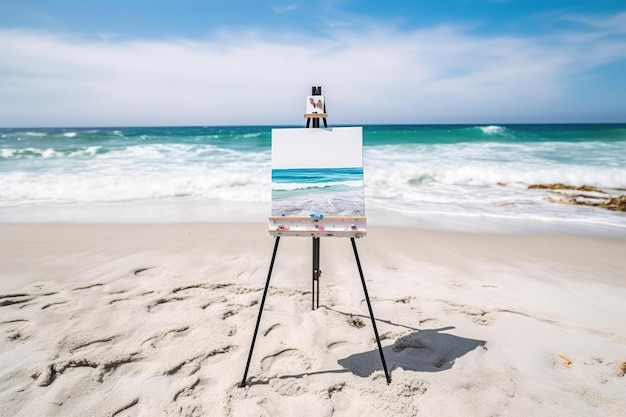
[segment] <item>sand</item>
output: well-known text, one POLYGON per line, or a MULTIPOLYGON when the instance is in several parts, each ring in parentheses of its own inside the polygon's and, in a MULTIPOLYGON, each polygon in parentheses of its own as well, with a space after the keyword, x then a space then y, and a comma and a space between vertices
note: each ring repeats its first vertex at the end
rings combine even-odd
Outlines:
POLYGON ((626 361, 626 239, 538 234, 471 234, 374 227, 357 244, 392 383, 386 383, 350 241, 345 238, 323 238, 321 244, 320 309, 311 310, 311 239, 282 237, 246 385, 240 388, 274 243, 265 224, 163 224, 159 225, 0 224, 0 416, 569 416, 626 416, 626 378, 619 376, 621 361, 626 361))

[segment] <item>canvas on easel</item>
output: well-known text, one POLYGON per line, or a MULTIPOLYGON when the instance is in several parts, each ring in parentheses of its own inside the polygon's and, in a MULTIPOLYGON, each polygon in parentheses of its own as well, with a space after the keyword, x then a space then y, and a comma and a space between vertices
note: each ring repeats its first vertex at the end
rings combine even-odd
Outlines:
POLYGON ((320 114, 325 113, 324 96, 320 95, 314 95, 309 97, 308 95, 306 105, 306 110, 305 110, 307 114, 320 114))
POLYGON ((323 129, 272 129, 272 200, 269 230, 271 234, 298 236, 345 236, 360 237, 366 235, 366 228, 362 147, 362 127, 347 127, 323 129))

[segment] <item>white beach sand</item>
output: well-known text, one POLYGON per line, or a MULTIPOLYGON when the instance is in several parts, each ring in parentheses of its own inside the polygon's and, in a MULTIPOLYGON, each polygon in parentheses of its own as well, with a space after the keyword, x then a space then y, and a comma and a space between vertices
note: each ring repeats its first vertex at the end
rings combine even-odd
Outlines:
POLYGON ((264 223, 156 225, 0 224, 0 416, 489 416, 626 416, 626 378, 618 376, 620 361, 626 361, 626 239, 533 234, 507 235, 469 234, 371 227, 366 238, 356 240, 392 382, 386 383, 349 238, 324 238, 321 242, 321 307, 311 310, 311 239, 282 237, 245 389, 240 387, 274 243, 264 223), (573 361, 567 367, 561 355, 573 361))

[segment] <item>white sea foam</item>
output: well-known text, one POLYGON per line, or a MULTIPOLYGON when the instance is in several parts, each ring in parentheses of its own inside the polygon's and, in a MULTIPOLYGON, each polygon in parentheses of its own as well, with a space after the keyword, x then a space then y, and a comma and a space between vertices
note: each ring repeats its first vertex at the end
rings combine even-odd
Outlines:
MULTIPOLYGON (((102 146, 90 146, 69 152, 50 148, 44 149, 28 148, 20 150, 25 161, 33 160, 33 169, 16 169, 0 174, 0 206, 18 206, 75 204, 177 199, 181 198, 199 201, 210 199, 229 201, 264 201, 269 199, 270 181, 269 151, 250 154, 246 154, 226 149, 218 149, 209 145, 196 146, 179 144, 167 145, 155 145, 123 147, 100 153, 102 146), (41 159, 39 163, 32 159, 41 159)), ((16 151, 12 149, 3 149, 2 156, 13 157, 16 151)))
POLYGON ((244 172, 235 172, 204 170, 189 170, 181 169, 165 171, 152 170, 128 174, 112 168, 107 172, 103 169, 92 173, 84 172, 59 174, 49 173, 38 175, 34 174, 14 173, 3 176, 3 186, 0 190, 0 206, 45 205, 97 203, 154 200, 165 200, 181 198, 192 200, 214 199, 228 201, 267 201, 270 187, 269 177, 262 175, 258 167, 249 167, 249 171, 243 166, 244 172))
POLYGON ((504 133, 506 129, 505 127, 496 125, 491 125, 487 126, 482 126, 478 128, 484 133, 488 135, 495 135, 504 133))
POLYGON ((63 134, 64 137, 72 138, 77 136, 77 132, 66 132, 64 133, 63 134))
POLYGON ((581 143, 556 143, 547 142, 534 144, 464 143, 448 145, 381 146, 365 148, 365 170, 366 199, 368 207, 381 208, 416 217, 440 216, 518 220, 556 221, 563 224, 594 224, 626 230, 626 215, 590 207, 564 206, 548 202, 549 192, 544 190, 528 190, 531 184, 560 183, 577 186, 585 184, 603 188, 614 195, 621 194, 626 187, 626 143, 603 144, 581 143))
POLYGON ((18 150, 7 148, 2 148, 4 149, 0 149, 0 157, 3 158, 13 158, 15 155, 17 151, 18 150))
POLYGON ((17 159, 34 159, 41 158, 45 159, 60 158, 68 158, 88 156, 95 156, 102 147, 100 146, 90 146, 73 150, 66 150, 50 148, 35 148, 31 147, 18 149, 12 148, 6 148, 0 149, 0 157, 10 159, 8 158, 17 159))

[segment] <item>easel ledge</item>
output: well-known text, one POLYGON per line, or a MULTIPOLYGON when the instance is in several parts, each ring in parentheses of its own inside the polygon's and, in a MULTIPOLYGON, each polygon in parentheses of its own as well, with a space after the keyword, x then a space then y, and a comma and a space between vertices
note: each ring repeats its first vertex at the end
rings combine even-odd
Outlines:
POLYGON ((340 221, 344 220, 351 221, 365 221, 367 217, 349 216, 325 216, 321 218, 316 218, 309 216, 268 216, 269 220, 287 220, 285 219, 294 220, 323 220, 340 221))
POLYGON ((307 120, 306 128, 312 127, 315 128, 319 128, 320 119, 323 119, 325 129, 326 128, 328 128, 327 117, 327 113, 326 112, 322 113, 308 113, 304 114, 304 116, 307 120), (313 126, 311 126, 311 121, 313 121, 313 126))
POLYGON ((332 216, 320 218, 315 218, 308 216, 269 216, 269 233, 273 236, 300 236, 323 237, 349 237, 360 238, 366 236, 367 232, 367 225, 365 217, 352 217, 332 216))

